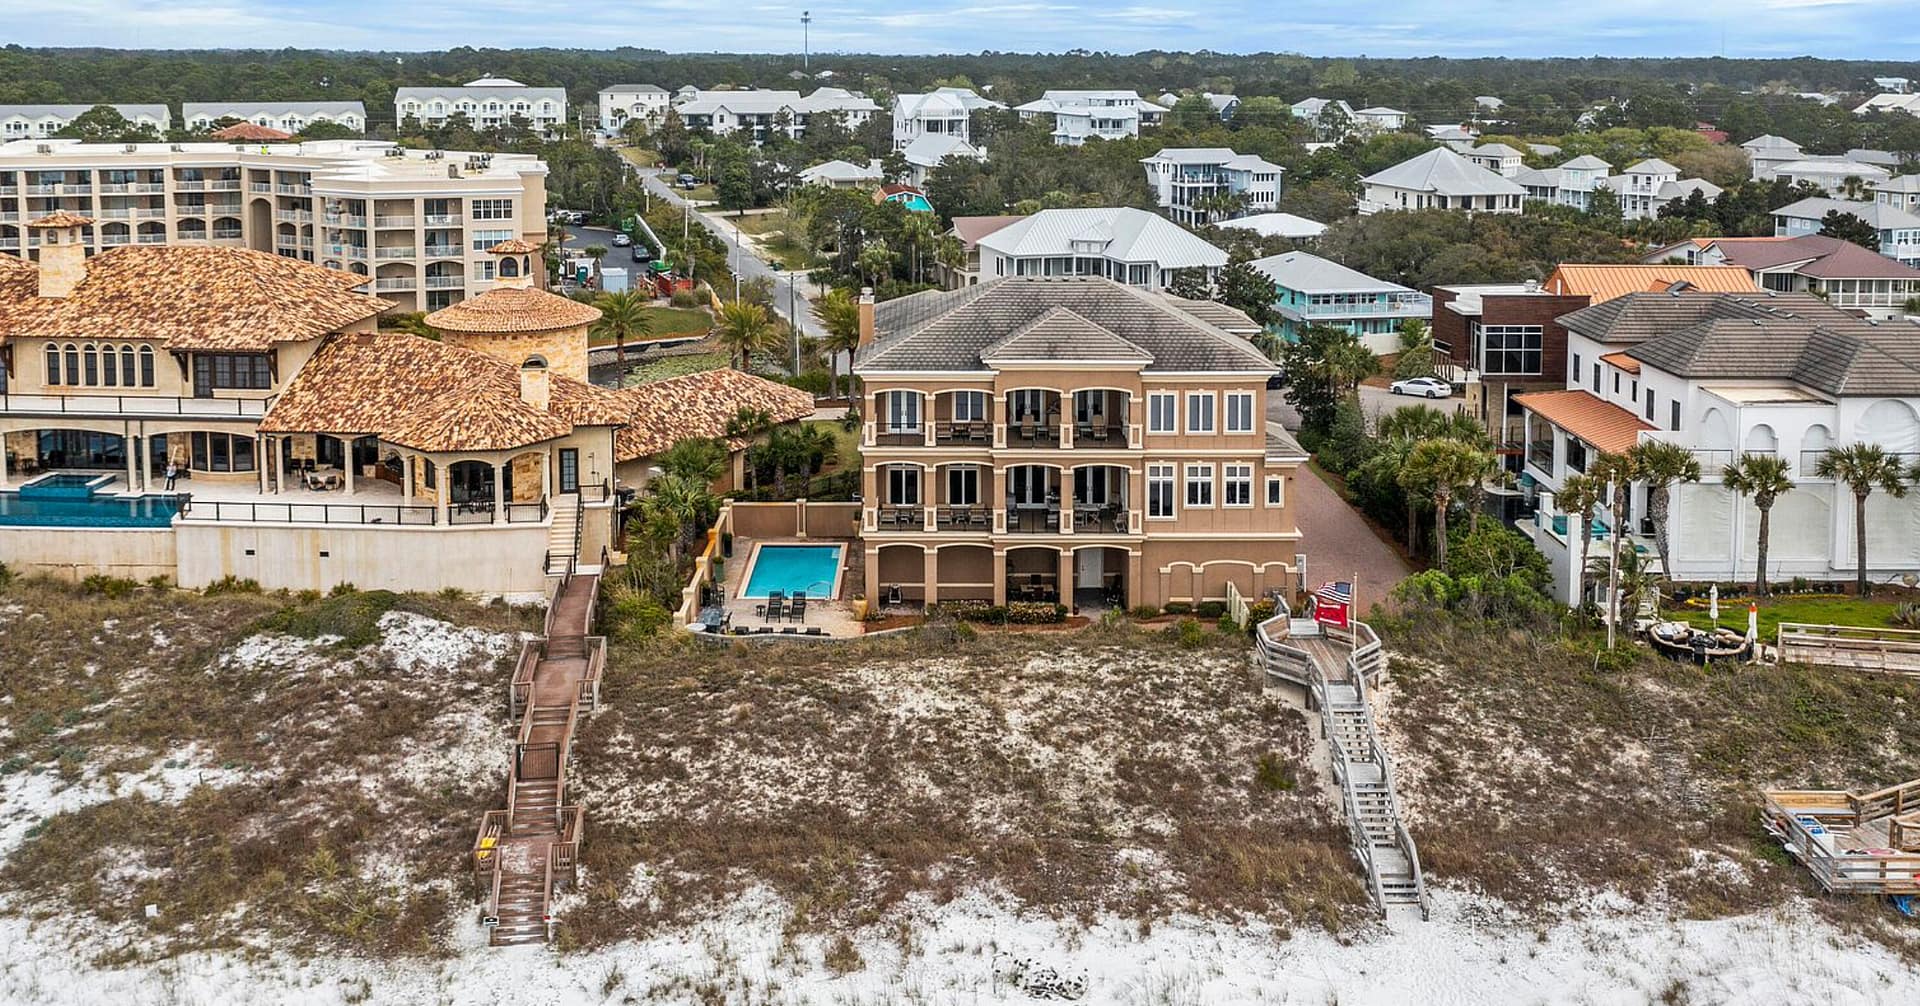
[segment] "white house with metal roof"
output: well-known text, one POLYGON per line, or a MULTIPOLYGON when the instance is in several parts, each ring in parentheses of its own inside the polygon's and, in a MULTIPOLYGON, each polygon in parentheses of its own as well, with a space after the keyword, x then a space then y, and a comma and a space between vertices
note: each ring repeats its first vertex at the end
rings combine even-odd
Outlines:
POLYGON ((927 178, 940 163, 950 157, 961 157, 985 161, 986 152, 958 135, 929 133, 917 138, 900 151, 909 168, 908 184, 916 186, 924 185, 927 178))
POLYGON ((1360 109, 1354 113, 1355 122, 1364 128, 1379 132, 1388 132, 1401 130, 1405 127, 1408 116, 1408 112, 1384 106, 1373 106, 1360 109))
POLYGON ((232 118, 292 134, 299 134, 312 124, 326 121, 364 134, 367 122, 365 107, 361 101, 291 101, 287 102, 182 102, 182 122, 187 130, 204 131, 215 128, 214 124, 224 118, 232 118))
POLYGON ((1591 155, 1581 155, 1552 168, 1541 169, 1523 168, 1510 177, 1526 189, 1527 199, 1574 207, 1583 211, 1590 209, 1593 192, 1598 188, 1609 187, 1610 163, 1591 155))
POLYGON ((1047 209, 993 231, 978 240, 982 280, 1010 276, 1100 276, 1136 287, 1166 289, 1177 269, 1204 269, 1209 282, 1228 261, 1227 253, 1159 215, 1136 208, 1047 209))
POLYGON ((1175 220, 1191 224, 1211 222, 1240 215, 1272 212, 1276 207, 1282 187, 1283 168, 1255 155, 1237 153, 1229 148, 1165 148, 1142 160, 1148 185, 1157 202, 1175 220), (1237 197, 1237 207, 1228 211, 1212 204, 1221 196, 1237 197))
POLYGON ((1894 92, 1875 94, 1853 110, 1856 115, 1865 115, 1876 112, 1890 113, 1895 112, 1903 112, 1910 115, 1920 116, 1920 94, 1909 94, 1894 92))
POLYGON ((400 87, 395 90, 396 120, 412 119, 430 127, 443 125, 455 115, 462 115, 477 129, 506 127, 515 117, 526 119, 535 130, 550 131, 567 121, 567 95, 565 87, 533 87, 512 79, 488 75, 456 87, 400 87))
POLYGON ((870 160, 864 165, 837 159, 814 165, 801 171, 798 176, 801 183, 836 188, 865 188, 879 185, 885 176, 879 160, 870 160))
POLYGON ((1165 111, 1141 98, 1136 92, 1116 90, 1047 90, 1041 98, 1014 107, 1024 121, 1050 115, 1054 123, 1053 138, 1056 145, 1080 146, 1089 138, 1118 139, 1137 136, 1140 126, 1154 124, 1147 121, 1145 110, 1151 108, 1155 123, 1165 111))
POLYGON ((1357 207, 1361 215, 1387 210, 1409 210, 1429 208, 1453 209, 1492 213, 1520 213, 1527 190, 1517 182, 1475 165, 1454 149, 1442 146, 1362 179, 1363 195, 1357 207))
POLYGON ((1831 194, 1845 196, 1852 190, 1863 192, 1872 185, 1890 177, 1891 173, 1884 167, 1847 158, 1814 156, 1781 163, 1772 168, 1773 178, 1812 184, 1831 194))
POLYGON ((655 122, 663 119, 670 105, 671 95, 664 89, 654 84, 617 84, 602 89, 598 94, 600 130, 610 133, 617 132, 630 121, 637 120, 655 122))
POLYGON ((1774 169, 1781 164, 1801 159, 1803 155, 1803 148, 1799 143, 1787 138, 1771 134, 1764 134, 1739 144, 1749 157, 1752 179, 1758 181, 1768 181, 1772 179, 1774 169))
POLYGON ((795 139, 803 135, 811 117, 836 114, 848 128, 858 127, 879 111, 879 106, 869 98, 838 87, 822 87, 803 97, 798 91, 753 89, 747 90, 699 91, 677 97, 672 105, 688 128, 703 128, 716 135, 725 135, 748 129, 754 142, 759 144, 771 131, 778 130, 795 139))
POLYGON ((1398 333, 1403 322, 1410 319, 1426 320, 1432 313, 1432 297, 1399 284, 1380 280, 1327 259, 1302 251, 1293 251, 1252 261, 1251 267, 1273 282, 1276 291, 1275 304, 1282 318, 1281 335, 1292 340, 1308 325, 1330 325, 1348 330, 1376 355, 1397 352, 1401 347, 1398 333))
POLYGON ((955 138, 971 145, 971 113, 983 109, 1005 109, 1004 104, 983 97, 971 90, 954 87, 942 87, 930 92, 896 95, 892 106, 893 146, 895 150, 905 150, 922 137, 955 138))
MULTIPOLYGON (((93 104, 14 104, 0 106, 0 140, 35 139, 50 138, 70 125, 77 118, 97 106, 93 104)), ((172 116, 166 104, 144 104, 110 103, 113 108, 132 124, 148 126, 162 136, 171 128, 172 116)))
POLYGON ((1217 226, 1248 230, 1264 237, 1279 237, 1297 241, 1308 241, 1320 237, 1327 229, 1327 225, 1298 215, 1280 212, 1272 212, 1245 216, 1217 222, 1217 226))

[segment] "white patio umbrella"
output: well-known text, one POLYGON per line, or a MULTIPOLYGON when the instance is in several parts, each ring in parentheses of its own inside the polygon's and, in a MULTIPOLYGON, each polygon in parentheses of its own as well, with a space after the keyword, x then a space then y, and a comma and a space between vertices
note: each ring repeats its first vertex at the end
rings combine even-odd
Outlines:
POLYGON ((1716 627, 1720 616, 1719 609, 1719 602, 1717 584, 1710 585, 1709 598, 1709 614, 1716 627))
POLYGON ((1759 662, 1761 658, 1759 640, 1758 626, 1757 603, 1750 600, 1748 614, 1747 643, 1749 650, 1749 662, 1759 662))

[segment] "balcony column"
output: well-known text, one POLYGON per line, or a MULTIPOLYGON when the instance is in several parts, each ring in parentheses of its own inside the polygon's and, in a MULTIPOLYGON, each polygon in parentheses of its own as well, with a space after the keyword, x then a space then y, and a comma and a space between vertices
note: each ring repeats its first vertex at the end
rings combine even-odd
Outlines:
POLYGON ((5 443, 5 435, 0 433, 0 490, 10 486, 10 472, 5 443))
POLYGON ((410 505, 413 501, 415 477, 415 456, 409 453, 402 455, 403 505, 410 505))
POLYGON ((1007 533, 1012 518, 1007 508, 1007 472, 1005 467, 996 464, 991 470, 991 495, 987 497, 987 504, 991 509, 993 533, 1007 533))
POLYGON ((924 602, 928 607, 938 602, 938 552, 933 548, 929 547, 923 550, 923 564, 924 602))
POLYGON ((271 438, 262 435, 256 435, 255 442, 255 459, 259 481, 260 491, 264 496, 269 490, 270 453, 267 448, 271 438))
POLYGON ((494 477, 492 499, 493 509, 492 520, 494 524, 504 523, 505 517, 505 499, 504 484, 505 462, 496 462, 493 466, 494 477))
POLYGON ((343 468, 344 472, 344 493, 348 496, 356 495, 355 480, 357 465, 355 461, 354 438, 347 438, 344 444, 343 468))
POLYGON ((1064 548, 1059 551, 1057 574, 1058 603, 1064 604, 1071 608, 1073 603, 1073 581, 1075 556, 1073 550, 1064 548))
POLYGON ((130 433, 122 439, 126 457, 126 471, 125 475, 129 492, 137 492, 139 488, 136 483, 137 469, 137 455, 141 442, 141 438, 130 433))
MULTIPOLYGON (((143 491, 151 487, 153 478, 150 444, 148 448, 141 451, 139 461, 141 476, 141 486, 143 491)), ((0 485, 5 483, 4 471, 0 471, 0 485)), ((0 455, 4 455, 4 451, 0 451, 0 455)))
POLYGON ((993 554, 992 567, 992 604, 997 605, 1005 605, 1007 601, 1007 555, 1003 549, 996 549, 993 554))

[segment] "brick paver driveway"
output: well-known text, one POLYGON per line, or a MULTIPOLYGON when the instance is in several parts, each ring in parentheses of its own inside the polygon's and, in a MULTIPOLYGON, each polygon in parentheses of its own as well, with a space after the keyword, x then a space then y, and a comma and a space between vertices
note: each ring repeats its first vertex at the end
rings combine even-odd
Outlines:
POLYGON ((1382 601, 1388 591, 1412 571, 1393 548, 1379 538, 1363 517, 1340 497, 1314 470, 1303 467, 1294 483, 1296 513, 1307 563, 1309 589, 1332 580, 1358 575, 1359 602, 1363 611, 1382 601))

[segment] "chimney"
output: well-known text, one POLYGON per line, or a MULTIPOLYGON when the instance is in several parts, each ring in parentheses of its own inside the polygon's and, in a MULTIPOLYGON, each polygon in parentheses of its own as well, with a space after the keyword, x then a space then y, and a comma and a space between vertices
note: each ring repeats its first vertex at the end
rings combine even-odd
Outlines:
POLYGON ((520 398, 524 403, 541 412, 548 412, 550 400, 550 374, 547 363, 541 357, 535 356, 527 359, 519 368, 520 390, 520 398))
POLYGON ((876 334, 875 301, 872 287, 862 287, 858 303, 859 332, 858 346, 864 348, 873 342, 876 334))
POLYGON ((67 211, 57 211, 51 215, 29 222, 27 228, 40 235, 40 248, 38 278, 38 296, 45 298, 66 298, 86 275, 86 258, 83 228, 93 225, 93 220, 67 211))

